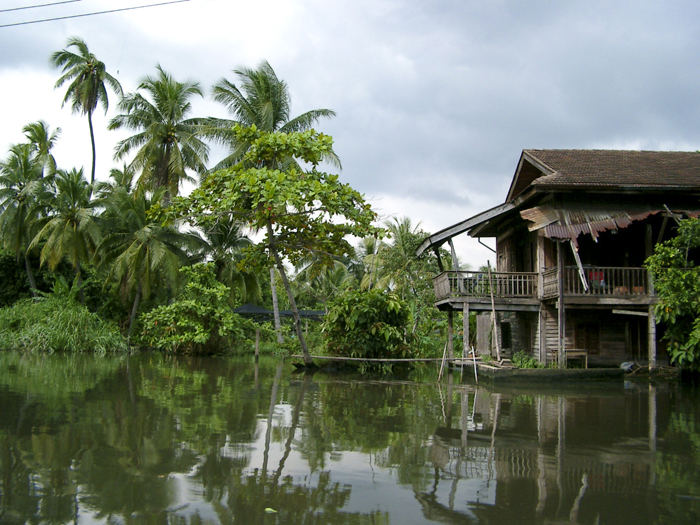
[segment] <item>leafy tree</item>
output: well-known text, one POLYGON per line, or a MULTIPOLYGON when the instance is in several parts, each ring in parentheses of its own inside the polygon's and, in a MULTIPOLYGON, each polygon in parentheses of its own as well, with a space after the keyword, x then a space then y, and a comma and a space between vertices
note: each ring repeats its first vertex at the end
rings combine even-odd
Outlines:
MULTIPOLYGON (((228 147, 230 153, 215 166, 214 170, 228 168, 240 161, 251 145, 249 141, 234 131, 235 124, 245 127, 255 126, 258 130, 267 131, 296 132, 309 130, 320 118, 336 116, 334 111, 327 109, 313 109, 290 119, 291 97, 286 83, 278 77, 268 62, 264 61, 255 69, 244 68, 233 71, 238 79, 238 84, 222 78, 213 88, 214 99, 225 105, 234 118, 233 120, 209 118, 203 129, 207 136, 228 147)), ((278 343, 282 343, 281 327, 274 272, 272 267, 270 273, 270 282, 275 324, 278 343)), ((293 158, 277 158, 274 165, 270 159, 263 161, 268 168, 284 168, 286 164, 295 162, 293 158)), ((323 156, 340 167, 338 157, 331 150, 323 156)))
POLYGON ((101 232, 95 216, 95 202, 91 200, 92 187, 84 178, 82 169, 66 171, 59 170, 55 178, 56 193, 51 200, 51 215, 44 220, 45 223, 32 240, 29 249, 37 248, 43 242, 40 254, 40 264, 48 263, 49 268, 53 270, 61 260, 66 259, 73 267, 79 287, 82 283, 81 265, 90 261, 95 249, 101 238, 101 232))
POLYGON ((185 170, 205 173, 208 156, 208 147, 199 137, 198 119, 186 118, 191 111, 191 97, 203 95, 199 83, 190 81, 179 82, 157 65, 157 76, 145 77, 137 88, 145 93, 136 92, 122 97, 118 107, 122 113, 114 117, 109 124, 109 129, 127 128, 138 133, 118 142, 114 158, 121 159, 136 149, 131 166, 140 173, 139 183, 149 189, 165 188, 165 201, 178 194, 180 182, 192 179, 185 170))
POLYGON ((14 253, 18 261, 23 258, 30 289, 34 295, 37 287, 28 252, 31 240, 36 232, 39 204, 44 188, 42 181, 42 169, 33 152, 31 145, 27 144, 11 146, 8 158, 0 164, 0 236, 2 240, 2 245, 14 253))
POLYGON ((696 263, 700 246, 700 218, 689 218, 680 222, 677 236, 663 243, 656 245, 654 254, 647 259, 645 265, 653 274, 655 292, 659 299, 654 311, 658 320, 666 325, 665 339, 669 342, 669 352, 673 363, 685 368, 700 369, 700 268, 696 263))
POLYGON ((81 38, 73 37, 68 40, 66 49, 52 53, 51 60, 53 65, 62 69, 62 74, 56 82, 55 87, 60 87, 67 82, 70 82, 66 91, 63 104, 71 100, 73 111, 82 113, 87 116, 89 125, 92 150, 91 184, 94 184, 95 174, 96 154, 92 115, 98 104, 100 102, 106 114, 108 107, 108 97, 105 83, 117 94, 122 95, 122 88, 118 80, 106 71, 105 64, 97 59, 89 50, 86 43, 81 38), (75 52, 69 49, 74 48, 75 52))
POLYGON ((327 336, 327 347, 333 354, 354 357, 378 358, 385 357, 408 357, 409 349, 406 333, 409 317, 409 312, 405 305, 396 295, 383 292, 377 289, 368 291, 348 290, 330 300, 323 328, 327 336))
POLYGON ((295 264, 312 254, 330 266, 335 258, 352 252, 352 248, 345 236, 354 235, 362 237, 380 231, 371 225, 375 215, 360 193, 338 180, 338 176, 318 171, 316 167, 323 155, 331 151, 332 139, 313 130, 292 133, 268 132, 236 126, 239 141, 252 144, 242 161, 232 168, 208 175, 189 197, 177 200, 170 213, 176 217, 192 218, 197 225, 205 229, 221 219, 233 218, 256 230, 264 232, 264 237, 259 243, 246 247, 244 263, 259 268, 274 265, 280 274, 293 312, 295 329, 307 364, 311 364, 294 296, 287 276, 284 258, 295 264), (290 163, 285 170, 266 167, 276 165, 276 159, 298 158, 314 167, 308 172, 302 172, 290 163))
POLYGON ((180 296, 171 304, 159 306, 143 315, 143 326, 142 339, 148 346, 174 352, 200 352, 206 347, 212 350, 221 348, 224 341, 230 342, 244 338, 244 328, 253 326, 251 322, 232 312, 228 302, 230 291, 226 286, 216 280, 213 263, 182 267, 180 271, 185 274, 187 281, 180 296))

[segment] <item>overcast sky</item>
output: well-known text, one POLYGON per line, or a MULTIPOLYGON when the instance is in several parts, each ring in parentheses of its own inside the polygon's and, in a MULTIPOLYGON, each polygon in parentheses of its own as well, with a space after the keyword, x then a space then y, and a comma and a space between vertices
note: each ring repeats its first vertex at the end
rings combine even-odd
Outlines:
MULTIPOLYGON (((293 116, 316 107, 336 110, 336 118, 323 121, 317 128, 332 135, 343 164, 341 178, 363 193, 383 218, 408 216, 430 233, 503 202, 522 148, 584 148, 690 150, 700 149, 700 1, 686 1, 390 0, 258 0, 252 1, 192 0, 178 4, 0 29, 0 155, 4 157, 10 144, 23 141, 21 130, 26 123, 40 119, 64 130, 55 154, 61 167, 91 167, 87 120, 60 106, 64 91, 52 89, 58 72, 49 65, 49 54, 64 47, 69 36, 80 36, 129 92, 135 90, 142 76, 152 75, 158 62, 178 80, 197 80, 208 93, 213 84, 239 66, 252 67, 267 59, 291 90, 293 116)), ((4 0, 0 6, 0 25, 153 3, 158 0, 83 0, 50 7, 8 12, 2 10, 56 0, 4 0)), ((104 179, 112 166, 113 144, 124 135, 104 130, 117 102, 113 96, 108 115, 95 114, 98 147, 97 178, 104 179)), ((472 241, 463 238, 457 244, 460 260, 476 269, 491 253, 472 241)), ((222 106, 209 100, 195 100, 193 116, 227 116, 222 106)))

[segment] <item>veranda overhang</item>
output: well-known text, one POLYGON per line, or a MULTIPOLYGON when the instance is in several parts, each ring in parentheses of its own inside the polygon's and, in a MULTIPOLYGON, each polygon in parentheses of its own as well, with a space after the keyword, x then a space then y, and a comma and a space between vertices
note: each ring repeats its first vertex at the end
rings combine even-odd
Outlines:
POLYGON ((517 206, 511 202, 507 202, 480 213, 465 220, 448 227, 433 234, 425 239, 416 251, 418 257, 428 249, 436 249, 453 237, 469 231, 475 227, 504 215, 513 210, 517 206))

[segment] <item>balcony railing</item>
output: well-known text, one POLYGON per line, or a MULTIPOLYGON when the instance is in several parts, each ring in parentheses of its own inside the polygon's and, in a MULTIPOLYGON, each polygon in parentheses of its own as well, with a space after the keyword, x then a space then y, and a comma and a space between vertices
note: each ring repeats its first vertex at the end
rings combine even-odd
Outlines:
MULTIPOLYGON (((433 279, 435 294, 438 301, 455 297, 482 299, 489 299, 492 289, 494 298, 555 298, 558 294, 558 277, 557 268, 543 270, 541 274, 530 272, 492 272, 490 280, 488 272, 468 271, 449 271, 441 273, 433 279)), ((647 273, 644 268, 583 266, 588 291, 584 286, 578 268, 574 266, 563 268, 563 293, 567 296, 589 296, 625 298, 650 295, 647 273)))
POLYGON ((537 298, 537 273, 531 272, 492 272, 489 280, 489 272, 467 271, 448 271, 440 274, 433 279, 436 298, 440 300, 455 297, 489 298, 493 289, 493 297, 506 298, 537 298))
MULTIPOLYGON (((611 297, 644 296, 650 294, 648 278, 646 269, 633 267, 611 267, 583 266, 583 272, 589 290, 585 288, 578 268, 574 266, 568 266, 563 268, 563 294, 569 296, 606 296, 611 297)), ((558 295, 557 274, 557 269, 548 269, 543 272, 543 297, 548 298, 558 295)))

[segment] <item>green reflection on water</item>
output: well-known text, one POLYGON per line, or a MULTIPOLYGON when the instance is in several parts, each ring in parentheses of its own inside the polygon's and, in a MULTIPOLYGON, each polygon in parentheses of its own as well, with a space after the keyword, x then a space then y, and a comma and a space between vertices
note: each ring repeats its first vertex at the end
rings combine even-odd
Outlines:
POLYGON ((612 384, 563 389, 522 388, 494 389, 460 384, 456 375, 439 385, 429 378, 422 382, 321 375, 292 375, 290 366, 273 360, 221 359, 176 359, 155 354, 128 357, 36 356, 0 353, 0 523, 273 523, 461 523, 465 522, 502 523, 696 523, 700 509, 700 433, 697 409, 698 391, 674 385, 612 384))

